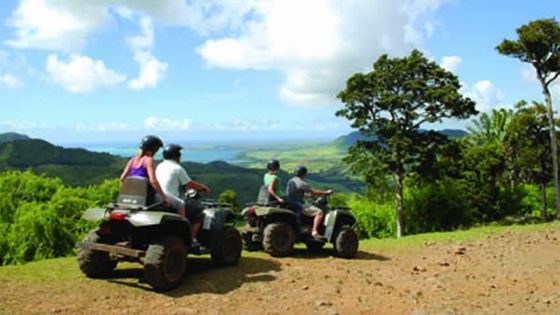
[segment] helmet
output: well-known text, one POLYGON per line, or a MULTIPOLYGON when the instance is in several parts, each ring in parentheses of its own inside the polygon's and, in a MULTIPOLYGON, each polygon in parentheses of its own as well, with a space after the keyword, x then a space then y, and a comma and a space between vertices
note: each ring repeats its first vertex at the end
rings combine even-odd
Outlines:
POLYGON ((270 160, 267 164, 267 169, 270 170, 278 170, 280 168, 280 164, 278 160, 274 159, 272 160, 270 160))
POLYGON ((174 159, 180 156, 181 154, 181 150, 183 149, 180 145, 174 144, 170 144, 166 146, 165 147, 163 151, 163 158, 167 160, 168 159, 174 159))
POLYGON ((308 171, 306 167, 300 165, 295 168, 294 173, 297 176, 302 177, 306 175, 308 171))
POLYGON ((150 135, 146 135, 141 141, 140 148, 144 151, 151 151, 155 153, 157 150, 163 146, 163 143, 161 139, 156 136, 150 135))

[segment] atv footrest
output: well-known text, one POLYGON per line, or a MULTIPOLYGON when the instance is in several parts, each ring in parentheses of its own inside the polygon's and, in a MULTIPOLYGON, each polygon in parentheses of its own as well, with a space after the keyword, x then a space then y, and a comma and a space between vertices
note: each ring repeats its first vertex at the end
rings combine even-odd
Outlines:
POLYGON ((130 248, 121 246, 104 244, 100 243, 95 243, 91 244, 91 249, 97 251, 107 252, 111 254, 115 254, 132 257, 139 258, 144 257, 145 255, 145 251, 141 250, 132 249, 130 248))

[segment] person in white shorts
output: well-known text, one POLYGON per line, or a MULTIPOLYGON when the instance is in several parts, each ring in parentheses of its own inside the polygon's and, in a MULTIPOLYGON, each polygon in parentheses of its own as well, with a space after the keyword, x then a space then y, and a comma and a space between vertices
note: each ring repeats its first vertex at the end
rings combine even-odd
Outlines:
POLYGON ((171 143, 165 147, 163 151, 164 161, 159 164, 156 168, 156 178, 161 185, 164 192, 168 198, 172 208, 180 215, 188 218, 191 223, 191 233, 194 245, 197 245, 196 236, 201 226, 202 210, 200 207, 191 207, 187 209, 185 202, 181 197, 180 192, 181 187, 189 188, 210 193, 209 187, 191 179, 184 168, 180 164, 182 146, 171 143))

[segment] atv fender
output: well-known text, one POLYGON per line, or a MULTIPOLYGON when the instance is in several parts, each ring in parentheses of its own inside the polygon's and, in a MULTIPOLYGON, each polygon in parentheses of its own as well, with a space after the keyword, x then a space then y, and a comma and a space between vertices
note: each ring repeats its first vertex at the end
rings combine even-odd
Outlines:
POLYGON ((179 215, 167 212, 151 211, 137 211, 139 212, 134 212, 129 215, 128 221, 135 227, 140 227, 161 224, 168 221, 184 221, 187 226, 189 222, 179 215))
POLYGON ((82 216, 82 219, 95 222, 99 221, 107 217, 107 213, 106 209, 102 208, 90 208, 86 210, 82 216))
POLYGON ((324 220, 325 232, 323 236, 330 242, 334 242, 334 238, 335 229, 340 226, 352 226, 355 224, 356 220, 349 210, 334 210, 327 213, 324 220))
POLYGON ((226 220, 226 213, 223 209, 215 208, 211 208, 203 210, 204 217, 203 215, 202 230, 219 230, 221 231, 224 227, 226 220))

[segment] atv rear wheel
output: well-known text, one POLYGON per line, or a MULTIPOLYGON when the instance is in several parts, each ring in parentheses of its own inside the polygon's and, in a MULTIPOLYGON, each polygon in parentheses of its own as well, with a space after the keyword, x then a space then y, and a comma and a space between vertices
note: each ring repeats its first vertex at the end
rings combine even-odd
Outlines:
POLYGON ((80 243, 78 243, 77 258, 80 270, 88 277, 95 278, 103 278, 109 276, 117 264, 117 260, 111 260, 108 252, 95 251, 90 248, 92 244, 100 242, 101 239, 96 230, 92 230, 86 235, 80 243))
POLYGON ((238 230, 230 226, 226 226, 222 232, 221 236, 215 247, 212 248, 211 254, 211 258, 214 264, 221 266, 232 266, 237 264, 240 258, 242 249, 242 241, 241 236, 238 230))
POLYGON ((278 257, 284 257, 290 255, 293 250, 295 239, 295 234, 293 228, 285 222, 274 222, 276 223, 271 223, 266 226, 263 233, 263 247, 266 252, 273 256, 278 257))
POLYGON ((333 245, 334 245, 334 249, 337 256, 343 258, 354 258, 357 254, 359 244, 357 236, 354 230, 349 228, 341 228, 336 235, 335 241, 333 245))
POLYGON ((153 287, 155 291, 166 291, 176 287, 181 283, 186 268, 187 256, 187 249, 183 241, 179 238, 175 236, 168 236, 157 240, 148 247, 145 258, 144 267, 144 275, 147 282, 153 287))

